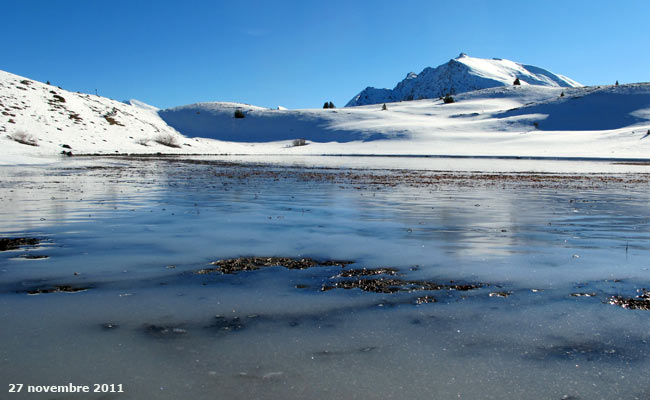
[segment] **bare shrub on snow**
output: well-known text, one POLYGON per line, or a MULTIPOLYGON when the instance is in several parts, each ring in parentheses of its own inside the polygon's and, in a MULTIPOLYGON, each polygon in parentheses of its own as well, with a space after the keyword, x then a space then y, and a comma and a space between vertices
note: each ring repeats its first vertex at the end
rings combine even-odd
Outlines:
POLYGON ((295 147, 300 146, 304 146, 308 144, 305 139, 301 138, 293 140, 292 145, 295 147))
POLYGON ((169 147, 176 148, 180 148, 180 145, 179 145, 176 137, 171 134, 159 134, 152 140, 155 142, 162 145, 169 147))
POLYGON ((37 140, 34 136, 23 131, 17 131, 10 136, 11 139, 19 143, 31 146, 38 146, 37 140))

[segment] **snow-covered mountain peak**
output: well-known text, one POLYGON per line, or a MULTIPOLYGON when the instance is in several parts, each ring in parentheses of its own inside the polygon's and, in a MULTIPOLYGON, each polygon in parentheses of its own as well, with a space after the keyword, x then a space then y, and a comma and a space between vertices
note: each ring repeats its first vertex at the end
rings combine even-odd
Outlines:
POLYGON ((518 79, 521 85, 536 85, 552 87, 581 87, 580 83, 561 75, 555 74, 542 68, 499 58, 487 59, 472 57, 462 52, 458 57, 435 68, 427 67, 420 74, 410 73, 392 89, 379 89, 372 87, 368 87, 351 99, 346 106, 355 106, 380 103, 442 97, 448 94, 457 94, 487 88, 512 85, 518 79))

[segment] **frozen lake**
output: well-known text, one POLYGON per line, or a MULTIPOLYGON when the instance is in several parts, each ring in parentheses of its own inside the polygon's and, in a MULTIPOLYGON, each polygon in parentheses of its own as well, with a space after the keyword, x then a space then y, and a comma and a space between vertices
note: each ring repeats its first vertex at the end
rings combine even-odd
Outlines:
POLYGON ((49 166, 0 166, 0 238, 30 238, 0 251, 0 373, 3 394, 14 384, 26 385, 21 392, 0 396, 13 399, 95 398, 100 399, 301 399, 310 398, 377 399, 647 399, 650 395, 650 310, 645 288, 650 288, 650 166, 576 161, 409 159, 192 157, 188 158, 74 158, 49 166), (26 393, 27 385, 66 385, 121 384, 123 392, 72 395, 26 393))

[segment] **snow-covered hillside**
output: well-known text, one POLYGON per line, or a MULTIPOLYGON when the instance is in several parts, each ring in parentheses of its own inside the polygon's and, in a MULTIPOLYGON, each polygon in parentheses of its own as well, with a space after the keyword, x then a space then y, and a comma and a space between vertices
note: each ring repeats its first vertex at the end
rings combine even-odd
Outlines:
POLYGON ((440 99, 387 103, 387 110, 382 110, 382 104, 337 109, 287 110, 268 109, 233 103, 201 103, 160 111, 162 118, 184 134, 221 140, 244 142, 259 142, 250 151, 272 151, 270 147, 262 150, 259 143, 278 143, 273 154, 399 154, 521 156, 650 158, 650 137, 646 138, 650 123, 650 84, 632 84, 617 86, 564 88, 535 85, 503 86, 464 93, 454 96, 455 102, 447 105, 440 99), (310 146, 291 147, 290 139, 306 138, 310 146), (233 117, 235 109, 241 109, 246 117, 238 119, 233 117))
POLYGON ((31 154, 57 154, 62 152, 107 154, 119 152, 148 153, 162 152, 166 153, 199 151, 204 152, 216 152, 213 143, 197 140, 189 140, 170 127, 158 116, 156 108, 137 101, 133 105, 90 94, 75 93, 9 73, 0 70, 0 144, 3 156, 0 161, 7 161, 12 155, 31 154))
POLYGON ((270 109, 237 103, 202 103, 162 110, 134 100, 128 104, 97 96, 71 92, 4 72, 0 73, 0 164, 15 163, 27 156, 62 156, 62 151, 77 154, 151 153, 184 154, 254 154, 297 155, 314 154, 486 156, 535 157, 650 158, 650 84, 568 88, 536 85, 502 86, 453 95, 455 102, 447 104, 438 99, 388 103, 385 111, 381 104, 337 109, 314 109, 300 110, 270 109), (235 110, 243 112, 243 118, 235 118, 235 110))
POLYGON ((200 103, 160 110, 159 114, 166 123, 188 136, 215 139, 224 141, 253 143, 258 142, 288 141, 305 138, 315 142, 344 142, 374 140, 382 138, 394 138, 398 136, 391 132, 379 133, 363 129, 357 130, 340 129, 336 126, 341 120, 367 118, 363 111, 343 109, 310 109, 300 110, 270 109, 237 103, 212 102, 210 103, 200 103), (243 118, 234 118, 234 113, 238 110, 242 112, 243 118))
POLYGON ((422 99, 432 99, 442 97, 448 94, 457 94, 487 88, 512 85, 517 78, 522 85, 537 85, 553 87, 581 87, 579 83, 569 78, 555 74, 538 67, 526 65, 503 59, 484 59, 471 57, 463 53, 456 58, 435 68, 425 68, 419 75, 411 72, 393 89, 379 89, 371 87, 366 88, 347 103, 346 107, 373 104, 422 99))

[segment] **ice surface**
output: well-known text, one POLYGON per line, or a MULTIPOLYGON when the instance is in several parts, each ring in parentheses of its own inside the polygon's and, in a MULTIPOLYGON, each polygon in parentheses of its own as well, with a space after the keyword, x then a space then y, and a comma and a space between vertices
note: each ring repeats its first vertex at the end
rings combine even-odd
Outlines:
POLYGON ((649 287, 650 225, 646 175, 610 171, 605 174, 504 173, 485 180, 486 173, 451 164, 443 171, 433 167, 409 171, 389 165, 393 160, 376 160, 374 168, 350 169, 342 159, 338 166, 313 161, 238 164, 237 158, 71 159, 56 167, 2 167, 0 230, 3 237, 39 237, 41 245, 0 253, 0 297, 4 323, 0 334, 3 384, 18 382, 46 384, 107 382, 125 384, 124 398, 331 398, 563 398, 643 398, 648 396, 648 311, 631 311, 606 303, 611 295, 635 296, 637 288, 649 287), (342 270, 339 266, 296 270, 273 267, 230 275, 194 275, 214 260, 242 256, 280 256, 354 260, 348 268, 397 267, 403 279, 484 284, 471 291, 444 290, 429 292, 438 302, 414 305, 421 292, 375 293, 340 289, 321 292, 321 286, 342 270), (52 284, 88 285, 85 292, 26 295, 25 290, 52 284), (23 254, 48 255, 48 259, 32 261, 19 258, 23 254))

